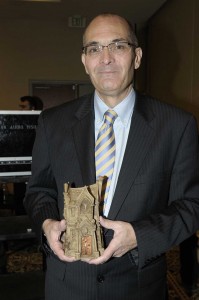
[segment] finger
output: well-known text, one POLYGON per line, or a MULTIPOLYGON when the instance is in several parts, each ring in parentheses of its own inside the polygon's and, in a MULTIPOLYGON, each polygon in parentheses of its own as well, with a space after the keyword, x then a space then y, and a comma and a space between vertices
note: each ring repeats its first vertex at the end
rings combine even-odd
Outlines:
POLYGON ((110 258, 109 256, 109 258, 102 256, 99 257, 95 259, 91 259, 91 260, 87 262, 90 264, 97 265, 106 263, 110 258))
POLYGON ((124 255, 127 251, 126 249, 126 252, 123 248, 122 250, 118 249, 118 251, 116 251, 113 255, 113 257, 120 257, 124 255))
POLYGON ((54 254, 58 257, 59 257, 59 259, 67 262, 71 262, 76 261, 75 257, 66 256, 62 247, 62 245, 60 242, 56 244, 56 246, 55 244, 53 248, 51 248, 54 254))
POLYGON ((56 254, 59 258, 60 260, 68 262, 72 262, 76 261, 75 257, 73 257, 65 256, 64 253, 56 253, 56 254))
POLYGON ((66 223, 64 219, 62 219, 59 223, 59 231, 64 231, 66 228, 66 223))
POLYGON ((113 221, 106 219, 101 216, 100 217, 100 222, 101 226, 107 229, 111 229, 114 230, 114 225, 115 221, 113 221))
POLYGON ((113 248, 109 245, 111 244, 109 244, 108 248, 106 248, 103 254, 99 257, 95 259, 91 259, 89 262, 89 264, 102 264, 106 262, 112 257, 115 250, 116 249, 111 249, 113 248))
POLYGON ((93 265, 97 265, 102 264, 106 262, 102 257, 99 257, 95 259, 91 259, 91 260, 87 262, 92 265, 93 263, 93 265))
POLYGON ((58 254, 59 259, 63 261, 70 262, 78 261, 74 258, 76 257, 72 257, 66 256, 64 254, 60 254, 59 256, 58 254))

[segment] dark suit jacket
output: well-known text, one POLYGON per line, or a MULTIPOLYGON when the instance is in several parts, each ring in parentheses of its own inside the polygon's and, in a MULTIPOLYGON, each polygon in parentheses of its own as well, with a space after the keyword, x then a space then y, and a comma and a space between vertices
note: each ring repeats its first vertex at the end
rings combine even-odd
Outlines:
MULTIPOLYGON (((100 299, 121 300, 131 299, 136 300, 165 299, 166 266, 164 253, 173 246, 178 244, 196 231, 199 227, 199 174, 198 135, 196 123, 193 116, 174 107, 160 102, 146 96, 137 95, 126 149, 115 193, 108 218, 112 220, 118 220, 130 222, 135 229, 138 245, 138 256, 136 251, 132 251, 120 258, 114 258, 104 265, 92 266, 82 262, 68 263, 61 262, 52 254, 47 257, 47 300, 53 299, 62 300, 61 294, 65 294, 66 299, 79 300, 83 299, 88 300, 100 299), (62 291, 55 278, 66 280, 66 290, 62 291)), ((41 228, 43 221, 47 218, 59 220, 63 218, 63 183, 70 182, 75 188, 95 183, 95 169, 94 150, 95 146, 93 94, 45 111, 40 115, 33 155, 32 174, 24 203, 28 213, 32 219, 39 235, 41 235, 41 228)), ((107 245, 112 236, 113 232, 105 230, 105 238, 107 245)))

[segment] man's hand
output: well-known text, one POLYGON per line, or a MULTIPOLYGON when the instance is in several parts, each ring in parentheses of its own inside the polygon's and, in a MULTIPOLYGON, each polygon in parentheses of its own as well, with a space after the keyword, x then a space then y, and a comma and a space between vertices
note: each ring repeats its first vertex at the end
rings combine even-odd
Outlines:
POLYGON ((96 265, 104 263, 110 259, 112 257, 120 257, 137 246, 137 242, 134 230, 131 224, 126 222, 118 221, 113 221, 100 217, 100 223, 103 227, 108 229, 112 229, 114 232, 113 238, 110 243, 101 256, 95 259, 92 259, 88 261, 91 264, 96 264, 96 265))
POLYGON ((50 219, 46 219, 43 224, 43 230, 48 242, 48 243, 54 254, 58 256, 60 260, 71 262, 75 261, 75 258, 73 257, 69 257, 65 256, 63 248, 63 245, 60 239, 61 237, 62 232, 65 231, 66 227, 65 220, 58 221, 50 219))

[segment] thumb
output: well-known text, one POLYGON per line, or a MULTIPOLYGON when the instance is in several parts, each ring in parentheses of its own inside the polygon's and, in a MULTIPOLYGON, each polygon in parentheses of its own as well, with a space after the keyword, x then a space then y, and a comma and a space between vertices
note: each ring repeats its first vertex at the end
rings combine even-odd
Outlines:
POLYGON ((66 223, 65 219, 62 219, 59 223, 59 231, 64 231, 66 228, 66 223))
POLYGON ((114 225, 114 221, 112 221, 108 219, 106 219, 101 216, 100 217, 100 222, 101 226, 107 229, 112 229, 113 230, 114 225))

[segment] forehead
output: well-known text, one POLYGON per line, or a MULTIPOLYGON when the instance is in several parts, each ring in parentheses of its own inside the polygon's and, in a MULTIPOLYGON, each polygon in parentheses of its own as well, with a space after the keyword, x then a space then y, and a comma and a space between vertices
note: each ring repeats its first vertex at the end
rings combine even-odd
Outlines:
POLYGON ((25 100, 26 101, 20 101, 20 105, 26 107, 24 106, 29 106, 30 105, 29 101, 25 100))
POLYGON ((95 18, 90 24, 87 29, 84 36, 84 43, 87 43, 93 41, 99 42, 110 41, 117 39, 128 39, 129 33, 129 28, 127 22, 123 19, 117 16, 108 16, 104 17, 100 16, 100 17, 95 18))

